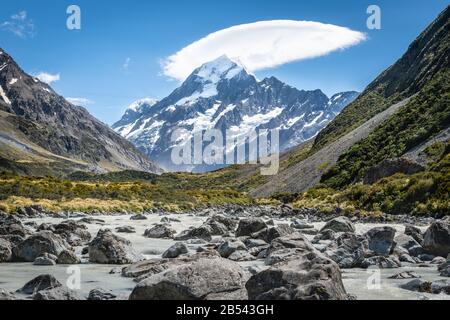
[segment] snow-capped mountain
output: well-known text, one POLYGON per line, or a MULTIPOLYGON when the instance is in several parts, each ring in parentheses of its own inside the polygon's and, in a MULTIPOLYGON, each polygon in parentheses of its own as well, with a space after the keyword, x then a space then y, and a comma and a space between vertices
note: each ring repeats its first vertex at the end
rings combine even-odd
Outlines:
POLYGON ((215 60, 205 64, 198 68, 175 90, 169 96, 154 104, 137 102, 135 107, 128 109, 123 118, 112 127, 129 140, 166 170, 187 170, 202 171, 218 168, 210 166, 176 166, 171 163, 170 156, 172 146, 171 135, 174 130, 182 128, 188 130, 191 135, 196 132, 213 128, 230 132, 235 136, 244 135, 251 130, 260 129, 280 129, 280 149, 285 150, 312 138, 323 128, 349 103, 357 97, 358 92, 345 92, 334 95, 330 100, 321 90, 307 91, 299 90, 282 82, 273 76, 259 81, 248 72, 242 64, 225 56, 221 56, 215 60))
POLYGON ((158 99, 148 98, 144 98, 134 102, 126 109, 125 113, 120 120, 113 125, 113 129, 125 138, 128 135, 133 127, 133 123, 138 120, 141 115, 147 110, 157 103, 158 103, 158 99))

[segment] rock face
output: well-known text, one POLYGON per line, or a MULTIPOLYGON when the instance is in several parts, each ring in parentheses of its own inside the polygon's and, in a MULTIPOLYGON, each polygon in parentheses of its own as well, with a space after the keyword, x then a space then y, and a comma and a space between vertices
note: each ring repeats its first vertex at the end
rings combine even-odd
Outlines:
POLYGON ((342 216, 329 220, 325 225, 320 231, 331 230, 335 232, 355 232, 355 229, 353 223, 346 217, 342 216))
POLYGON ((267 226, 264 221, 260 218, 245 218, 240 220, 236 231, 236 235, 237 237, 244 236, 250 236, 250 235, 259 231, 265 228, 267 228, 267 226))
POLYGON ((450 223, 442 221, 433 222, 424 235, 424 239, 422 245, 424 249, 433 254, 439 256, 446 257, 450 252, 450 223))
POLYGON ((104 229, 99 231, 96 237, 89 243, 89 261, 91 262, 105 264, 126 264, 135 262, 143 258, 140 255, 136 254, 131 245, 131 242, 123 238, 113 234, 110 230, 104 229))
POLYGON ((379 164, 368 169, 365 175, 363 180, 365 184, 372 184, 381 179, 385 177, 391 176, 397 173, 412 174, 423 171, 426 169, 419 164, 411 160, 403 158, 396 158, 394 159, 388 159, 384 160, 379 164))
POLYGON ((28 282, 20 289, 18 291, 25 294, 33 294, 42 290, 45 290, 53 288, 61 287, 63 285, 51 275, 47 274, 45 274, 37 277, 28 282))
POLYGON ((167 226, 162 224, 159 224, 149 229, 145 230, 144 235, 145 237, 152 238, 171 238, 175 235, 175 231, 167 226))
POLYGON ((242 268, 237 264, 226 259, 214 257, 212 258, 203 258, 169 269, 165 272, 153 275, 139 283, 134 289, 129 298, 131 300, 188 300, 229 299, 246 299, 246 295, 244 287, 246 277, 242 268))
POLYGON ((396 230, 391 227, 377 227, 379 228, 374 228, 370 230, 364 235, 368 242, 368 249, 372 251, 376 255, 386 256, 390 255, 393 251, 395 247, 396 243, 394 241, 396 230))
POLYGON ((274 255, 278 255, 280 259, 269 259, 272 266, 268 269, 255 274, 249 280, 246 284, 246 288, 248 292, 249 299, 254 300, 336 300, 348 299, 348 297, 342 282, 340 269, 336 263, 329 259, 313 248, 310 242, 303 236, 299 234, 295 234, 287 237, 278 238, 273 241, 269 249, 269 258, 274 255))
POLYGON ((52 254, 57 256, 63 251, 67 249, 67 244, 60 236, 55 234, 50 231, 41 231, 34 234, 22 242, 17 245, 13 250, 13 259, 16 261, 21 261, 32 262, 38 257, 45 253, 52 254))

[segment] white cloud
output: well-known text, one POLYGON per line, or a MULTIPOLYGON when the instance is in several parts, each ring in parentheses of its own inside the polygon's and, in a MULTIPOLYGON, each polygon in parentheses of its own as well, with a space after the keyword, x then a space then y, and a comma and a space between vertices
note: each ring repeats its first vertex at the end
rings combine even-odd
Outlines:
POLYGON ((127 70, 128 70, 129 64, 130 66, 131 58, 129 57, 128 56, 125 60, 125 61, 122 66, 122 69, 127 70))
POLYGON ((195 68, 224 54, 233 59, 239 59, 250 72, 278 66, 290 62, 323 56, 337 50, 341 50, 357 44, 367 39, 365 34, 351 29, 330 24, 309 21, 273 20, 238 25, 212 33, 201 39, 185 47, 176 53, 163 60, 163 73, 167 76, 183 81, 195 68))
POLYGON ((36 33, 36 29, 34 23, 32 19, 27 18, 27 11, 22 11, 18 13, 11 16, 9 21, 5 21, 0 23, 0 29, 4 29, 9 31, 22 38, 30 37, 34 37, 36 33))
POLYGON ((84 106, 89 105, 94 103, 93 101, 86 98, 81 98, 69 97, 65 99, 75 105, 80 106, 84 106))
POLYGON ((45 72, 41 72, 35 76, 41 81, 50 85, 52 82, 59 81, 60 79, 60 75, 58 74, 52 74, 45 72))

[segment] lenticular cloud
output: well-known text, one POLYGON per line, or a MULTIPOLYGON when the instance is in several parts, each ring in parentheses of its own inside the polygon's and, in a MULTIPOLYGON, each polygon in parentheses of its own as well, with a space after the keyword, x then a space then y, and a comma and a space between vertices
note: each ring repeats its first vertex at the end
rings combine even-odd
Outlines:
POLYGON ((168 76, 183 81, 195 68, 224 54, 233 59, 237 59, 245 65, 247 69, 251 72, 278 66, 290 62, 322 56, 334 51, 347 48, 357 44, 366 39, 365 34, 345 27, 308 21, 275 20, 271 21, 263 21, 247 24, 238 25, 212 33, 201 39, 185 47, 176 53, 166 58, 163 64, 163 73, 168 76))

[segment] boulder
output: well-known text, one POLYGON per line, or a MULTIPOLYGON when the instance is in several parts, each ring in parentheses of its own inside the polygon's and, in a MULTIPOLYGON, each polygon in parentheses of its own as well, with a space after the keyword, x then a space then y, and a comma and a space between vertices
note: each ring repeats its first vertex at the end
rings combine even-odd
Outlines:
POLYGON ((51 266, 56 265, 56 261, 48 256, 49 255, 46 255, 38 257, 34 260, 33 265, 42 266, 51 266))
POLYGON ((123 238, 113 234, 109 229, 101 229, 93 240, 89 244, 89 261, 91 262, 103 264, 129 264, 141 260, 142 256, 136 253, 132 247, 131 242, 123 238))
POLYGON ((423 240, 423 236, 422 231, 418 228, 410 224, 406 224, 405 227, 405 234, 412 237, 413 238, 420 244, 423 240))
POLYGON ((267 228, 267 226, 264 221, 260 218, 245 218, 240 220, 236 231, 236 235, 237 237, 244 236, 248 236, 261 230, 267 228))
POLYGON ((206 225, 203 225, 197 228, 193 228, 183 231, 178 235, 174 236, 174 240, 178 241, 182 241, 192 239, 202 239, 206 241, 211 241, 212 239, 212 228, 206 225))
POLYGON ((218 214, 216 214, 209 218, 208 218, 204 225, 209 226, 211 229, 211 235, 224 235, 228 233, 229 232, 233 232, 236 228, 237 223, 236 219, 235 219, 218 214))
POLYGON ((96 300, 94 301, 103 300, 112 300, 116 299, 117 296, 111 292, 103 289, 94 289, 89 292, 89 294, 87 300, 96 300))
POLYGON ((232 253, 232 254, 228 256, 228 259, 234 261, 238 262, 245 261, 251 261, 256 259, 252 254, 245 250, 237 250, 232 253))
POLYGON ((247 250, 247 249, 244 243, 236 239, 230 239, 220 244, 217 250, 218 250, 219 254, 224 258, 228 258, 231 254, 238 250, 247 250))
POLYGON ((393 159, 387 159, 382 161, 378 164, 369 168, 366 173, 363 179, 364 184, 372 184, 381 179, 387 177, 391 176, 397 173, 412 174, 426 170, 425 168, 416 162, 409 159, 403 158, 395 158, 393 159))
POLYGON ((116 227, 116 232, 121 233, 134 233, 136 232, 134 227, 130 226, 123 226, 119 227, 116 227))
POLYGON ((0 219, 0 235, 4 235, 8 236, 11 235, 15 235, 23 237, 25 237, 30 233, 24 226, 20 220, 14 216, 10 215, 7 216, 0 219))
POLYGON ((372 267, 376 267, 384 269, 398 268, 401 267, 401 263, 398 259, 397 257, 393 256, 388 257, 384 256, 374 256, 372 257, 366 258, 361 262, 360 267, 366 269, 372 267))
POLYGON ((216 300, 223 299, 247 299, 244 288, 246 277, 246 272, 236 263, 226 259, 216 257, 212 258, 200 258, 188 263, 171 268, 164 272, 153 275, 138 283, 132 292, 129 298, 131 300, 205 300, 212 299, 216 300))
POLYGON ((257 232, 252 234, 251 237, 255 239, 260 239, 265 241, 268 243, 272 242, 275 239, 279 237, 286 236, 295 232, 295 230, 288 225, 286 224, 281 224, 275 227, 265 228, 257 232))
POLYGON ((428 252, 435 255, 440 256, 446 257, 450 252, 450 223, 443 221, 435 221, 427 230, 424 235, 424 239, 422 245, 428 252))
POLYGON ((147 220, 147 217, 143 214, 139 213, 141 214, 132 215, 130 218, 130 220, 147 220))
POLYGON ((410 291, 415 291, 420 292, 431 293, 431 282, 422 280, 420 279, 415 279, 403 284, 400 285, 400 288, 410 291))
POLYGON ((378 227, 372 229, 365 233, 364 237, 368 240, 368 249, 376 255, 382 256, 386 256, 390 255, 393 251, 396 244, 394 240, 395 235, 396 231, 393 227, 378 227))
POLYGON ((38 257, 46 253, 58 256, 62 251, 67 250, 68 246, 66 242, 58 235, 53 233, 50 231, 41 231, 34 234, 23 241, 13 248, 13 261, 21 261, 32 262, 38 257))
POLYGON ((42 290, 45 290, 53 288, 61 287, 63 285, 53 276, 48 274, 44 274, 38 276, 25 284, 22 288, 17 291, 24 294, 33 294, 42 290))
POLYGON ((174 236, 175 232, 174 230, 167 226, 162 224, 158 224, 149 229, 145 230, 144 235, 145 237, 152 238, 171 238, 174 236))
POLYGON ((416 279, 421 277, 417 275, 411 271, 406 271, 404 272, 398 273, 389 277, 389 279, 416 279))
POLYGON ((338 264, 340 268, 352 268, 357 267, 361 263, 364 258, 365 249, 364 244, 365 239, 355 235, 354 233, 343 233, 336 238, 336 240, 329 244, 325 249, 324 254, 338 264))
POLYGON ((0 263, 10 261, 12 256, 12 246, 10 242, 8 240, 0 238, 0 263))
POLYGON ((81 300, 81 298, 74 292, 65 288, 61 287, 55 287, 57 288, 53 288, 39 291, 33 295, 33 300, 53 300, 62 301, 81 300))
POLYGON ((328 221, 320 231, 321 232, 325 231, 326 230, 331 230, 335 232, 355 232, 355 228, 352 222, 348 218, 344 216, 340 216, 340 217, 335 218, 328 221))
POLYGON ((57 263, 60 264, 69 264, 67 265, 77 264, 81 263, 80 259, 77 256, 74 251, 68 250, 63 250, 65 251, 61 252, 57 259, 57 263))
POLYGON ((268 250, 269 254, 268 258, 275 256, 281 252, 285 253, 284 258, 274 261, 269 268, 253 275, 246 284, 249 300, 343 300, 349 298, 342 283, 341 273, 337 264, 316 250, 306 238, 299 234, 295 234, 286 237, 282 237, 275 239, 268 250))
POLYGON ((5 301, 20 300, 20 298, 13 293, 12 293, 0 288, 0 301, 5 301))
POLYGON ((304 221, 299 219, 295 219, 290 226, 295 229, 303 230, 304 229, 314 229, 314 226, 304 221))
POLYGON ((188 253, 188 249, 185 244, 181 242, 177 242, 163 253, 162 256, 164 258, 176 258, 182 254, 184 254, 188 253))

